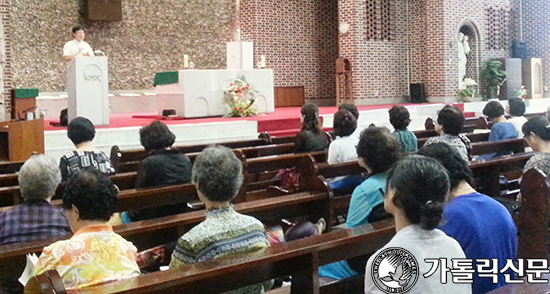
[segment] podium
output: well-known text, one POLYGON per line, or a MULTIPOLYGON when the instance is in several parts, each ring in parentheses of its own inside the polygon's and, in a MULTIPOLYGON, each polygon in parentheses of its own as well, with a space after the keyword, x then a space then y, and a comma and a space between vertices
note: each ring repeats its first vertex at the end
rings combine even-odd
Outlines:
POLYGON ((0 123, 0 160, 19 161, 26 161, 31 156, 33 152, 44 154, 44 122, 43 118, 25 121, 8 121, 0 123))
POLYGON ((101 56, 95 56, 93 57, 77 57, 71 62, 67 71, 68 117, 69 122, 73 119, 79 116, 86 117, 95 125, 109 125, 108 76, 108 62, 107 57, 101 56))

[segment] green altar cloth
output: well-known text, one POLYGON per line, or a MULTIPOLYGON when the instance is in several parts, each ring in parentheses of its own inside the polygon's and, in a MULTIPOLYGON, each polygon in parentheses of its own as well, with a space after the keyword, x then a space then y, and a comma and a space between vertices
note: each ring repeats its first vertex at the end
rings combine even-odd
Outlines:
POLYGON ((178 71, 171 71, 167 72, 160 72, 155 74, 154 81, 154 86, 159 85, 178 83, 179 80, 178 75, 178 71))
POLYGON ((14 89, 14 97, 17 98, 34 98, 38 96, 39 92, 39 90, 35 88, 30 88, 28 89, 14 89))

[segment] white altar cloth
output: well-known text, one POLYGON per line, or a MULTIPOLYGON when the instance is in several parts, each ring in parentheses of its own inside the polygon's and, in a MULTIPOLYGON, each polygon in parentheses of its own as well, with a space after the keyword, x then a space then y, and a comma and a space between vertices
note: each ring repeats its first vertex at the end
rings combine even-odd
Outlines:
POLYGON ((255 104, 259 113, 274 112, 273 69, 253 69, 251 70, 178 70, 178 83, 159 85, 156 86, 157 105, 157 111, 161 114, 163 109, 174 109, 177 115, 187 118, 217 116, 221 116, 229 112, 229 107, 223 101, 223 90, 228 87, 233 80, 242 76, 250 86, 250 88, 260 92, 255 104))

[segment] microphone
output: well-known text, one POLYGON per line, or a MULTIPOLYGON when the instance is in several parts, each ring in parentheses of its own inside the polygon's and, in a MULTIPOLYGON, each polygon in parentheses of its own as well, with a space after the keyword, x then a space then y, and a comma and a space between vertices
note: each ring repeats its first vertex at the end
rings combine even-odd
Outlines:
POLYGON ((95 50, 94 53, 96 55, 106 56, 106 55, 103 51, 99 50, 95 50))
POLYGON ((22 115, 18 114, 20 113, 17 114, 20 121, 21 120, 25 120, 25 115, 30 111, 32 111, 39 107, 37 106, 33 106, 31 107, 26 109, 22 111, 21 112, 22 115))

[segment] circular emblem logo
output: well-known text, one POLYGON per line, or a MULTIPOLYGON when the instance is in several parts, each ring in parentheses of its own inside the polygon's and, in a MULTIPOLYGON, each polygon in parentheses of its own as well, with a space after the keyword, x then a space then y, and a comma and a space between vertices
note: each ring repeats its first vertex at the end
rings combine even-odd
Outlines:
POLYGON ((411 289, 416 283, 418 279, 418 273, 419 267, 416 258, 408 251, 402 248, 394 247, 385 249, 376 255, 372 264, 372 278, 376 286, 384 293, 405 293, 411 289))

